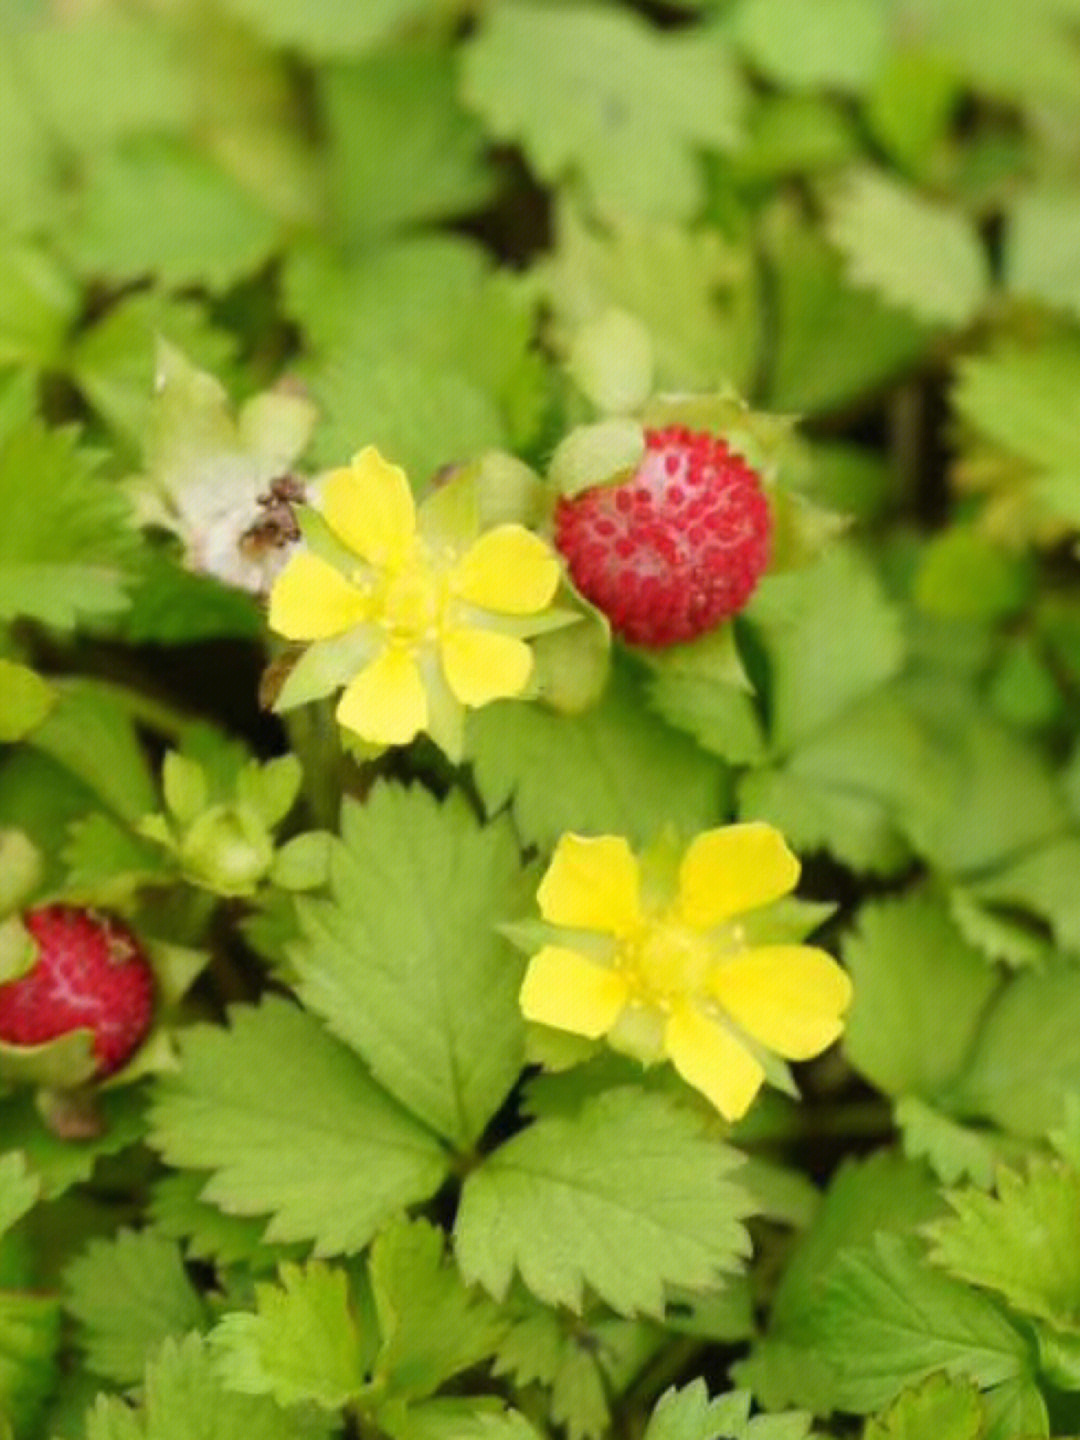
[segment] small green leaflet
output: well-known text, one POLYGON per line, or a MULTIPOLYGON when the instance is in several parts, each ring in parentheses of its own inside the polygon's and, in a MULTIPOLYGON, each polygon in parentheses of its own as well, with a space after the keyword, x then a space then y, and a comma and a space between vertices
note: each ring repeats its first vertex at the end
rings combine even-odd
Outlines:
POLYGON ((716 1285, 723 1273, 738 1269, 748 1250, 742 1220, 752 1207, 748 1197, 728 1177, 737 1161, 736 1154, 703 1135, 698 1118, 666 1098, 629 1087, 610 1091, 586 1103, 574 1117, 542 1119, 492 1153, 465 1181, 455 1229, 455 1248, 463 1273, 498 1297, 505 1296, 516 1269, 538 1299, 580 1311, 586 1286, 619 1313, 661 1314, 666 1283, 700 1289, 716 1285))
POLYGON ((275 996, 256 1008, 235 1008, 230 1030, 201 1024, 181 1037, 181 1070, 158 1082, 152 1114, 152 1140, 171 1165, 214 1170, 204 1197, 234 1215, 272 1215, 265 1237, 272 1240, 313 1240, 318 1254, 360 1251, 382 1220, 403 1206, 432 1196, 446 1175, 447 1157, 437 1139, 378 1088, 352 1053, 326 1033, 313 1017, 275 996))
POLYGON ((498 137, 519 142, 540 176, 549 181, 580 172, 592 196, 608 209, 686 218, 696 210, 703 195, 695 148, 728 149, 738 140, 744 97, 743 83, 717 35, 690 30, 659 34, 635 15, 590 5, 561 10, 526 2, 493 9, 464 56, 464 94, 498 137), (537 72, 545 75, 544 87, 527 83, 537 72))
POLYGON ((89 1368, 100 1376, 124 1387, 140 1383, 147 1359, 170 1336, 179 1337, 206 1324, 206 1311, 185 1272, 178 1244, 153 1232, 121 1230, 113 1238, 93 1240, 65 1270, 66 1306, 79 1326, 89 1368))
POLYGON ((733 1390, 710 1401, 703 1381, 697 1379, 681 1390, 668 1390, 661 1396, 646 1428, 644 1440, 807 1440, 811 1433, 812 1417, 805 1412, 750 1416, 751 1398, 749 1391, 733 1390))
POLYGON ((426 789, 381 785, 360 805, 347 803, 342 816, 342 841, 331 852, 331 899, 300 902, 300 917, 305 939, 293 951, 301 998, 368 1063, 375 1078, 422 1120, 463 1148, 476 1140, 513 1085, 524 1061, 524 1027, 517 1000, 524 964, 495 927, 523 911, 527 904, 516 842, 505 818, 482 827, 460 794, 440 804, 426 789))

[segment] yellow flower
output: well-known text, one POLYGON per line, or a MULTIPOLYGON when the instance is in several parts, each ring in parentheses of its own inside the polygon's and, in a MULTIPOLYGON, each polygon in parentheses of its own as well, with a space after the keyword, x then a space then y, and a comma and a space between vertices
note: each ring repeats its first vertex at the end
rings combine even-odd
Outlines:
POLYGON ((778 830, 757 821, 710 830, 697 836, 678 860, 660 842, 639 861, 622 837, 563 835, 537 893, 544 920, 567 931, 564 944, 547 944, 531 959, 520 995, 525 1018, 595 1039, 606 1036, 613 1045, 648 1063, 664 1057, 730 1121, 743 1116, 765 1079, 762 1050, 796 1061, 816 1056, 837 1038, 852 993, 848 976, 826 952, 806 945, 749 943, 740 916, 781 898, 795 887, 800 867, 778 830))
POLYGON ((455 759, 460 752, 464 709, 520 695, 529 683, 534 659, 524 638, 546 627, 542 617, 559 584, 559 564, 546 543, 518 524, 502 524, 477 537, 475 507, 464 504, 452 484, 437 492, 417 510, 404 472, 368 446, 345 468, 330 473, 321 489, 321 512, 327 528, 323 543, 294 556, 278 579, 270 596, 269 625, 286 639, 332 643, 323 669, 346 668, 345 688, 336 712, 339 723, 377 747, 404 744, 426 729, 455 759))

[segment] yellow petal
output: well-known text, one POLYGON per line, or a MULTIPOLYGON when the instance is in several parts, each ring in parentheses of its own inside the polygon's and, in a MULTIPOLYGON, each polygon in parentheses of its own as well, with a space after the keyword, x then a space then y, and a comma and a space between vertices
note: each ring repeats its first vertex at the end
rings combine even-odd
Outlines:
POLYGON ((299 640, 320 640, 341 634, 368 618, 369 604, 363 592, 351 583, 334 567, 314 554, 303 550, 290 560, 273 585, 270 597, 268 623, 272 630, 288 639, 299 640))
POLYGON ((331 472, 322 483, 321 508, 329 526, 349 548, 372 565, 391 568, 403 562, 411 549, 416 527, 415 505, 405 473, 398 467, 387 463, 374 447, 368 446, 354 458, 350 467, 331 472))
POLYGON ((691 1004, 684 1004, 674 1009, 668 1022, 665 1038, 665 1050, 679 1074, 710 1101, 726 1120, 736 1121, 745 1114, 764 1080, 764 1069, 755 1057, 721 1024, 711 1019, 691 1004))
POLYGON ((810 946, 776 945, 752 948, 717 967, 710 989, 725 1010, 748 1035, 787 1059, 803 1060, 819 1054, 838 1037, 842 1028, 842 1016, 851 1001, 852 987, 848 975, 826 952, 810 946))
POLYGON ((543 918, 556 925, 623 935, 638 923, 640 916, 640 875, 638 862, 624 838, 612 836, 586 837, 567 833, 559 840, 547 871, 538 889, 538 901, 543 918))
POLYGON ((395 647, 388 647, 357 675, 344 692, 336 711, 336 717, 340 724, 370 742, 382 745, 408 744, 427 724, 427 700, 419 671, 410 651, 395 647))
POLYGON ((801 868, 778 830, 764 822, 750 822, 714 829, 697 836, 685 852, 679 874, 679 908, 686 923, 703 930, 782 897, 795 887, 801 868))
POLYGON ((474 543, 454 568, 451 579, 452 589, 458 597, 479 607, 507 615, 531 615, 543 610, 553 598, 559 582, 559 565, 548 546, 538 537, 518 524, 503 524, 487 532, 474 543))
POLYGON ((606 1033, 612 1026, 626 1002, 628 993, 625 979, 617 972, 594 962, 575 951, 555 946, 545 946, 531 959, 520 993, 520 1006, 526 1019, 595 1039, 606 1033))
POLYGON ((440 640, 440 652, 443 671, 450 690, 461 704, 476 708, 495 700, 517 696, 525 689, 531 674, 533 661, 530 647, 520 639, 481 629, 461 626, 447 631, 440 640))

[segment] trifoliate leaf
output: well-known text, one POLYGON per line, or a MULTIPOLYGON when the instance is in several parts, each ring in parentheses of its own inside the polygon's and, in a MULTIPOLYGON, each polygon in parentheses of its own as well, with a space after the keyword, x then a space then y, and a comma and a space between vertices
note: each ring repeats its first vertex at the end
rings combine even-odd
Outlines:
POLYGON ((965 942, 940 899, 910 896, 869 903, 860 911, 859 928, 844 944, 843 958, 853 980, 854 998, 845 1028, 844 1049, 854 1067, 880 1089, 893 1096, 913 1094, 929 1099, 949 1084, 963 1066, 988 1005, 1003 981, 980 953, 965 942))
POLYGON ((153 1140, 171 1165, 214 1170, 204 1196, 231 1214, 273 1215, 265 1236, 272 1240, 312 1239, 319 1254, 360 1250, 383 1219, 404 1205, 430 1197, 445 1176, 446 1158, 435 1137, 398 1107, 372 1081, 354 1055, 327 1034, 313 1018, 278 998, 269 998, 259 1009, 236 1008, 231 1030, 205 1025, 186 1031, 181 1040, 181 1069, 158 1083, 153 1114, 153 1140))
POLYGON ((460 794, 440 805, 425 789, 382 786, 361 805, 345 806, 341 842, 331 851, 331 899, 306 901, 298 908, 305 938, 292 955, 303 1000, 367 1063, 376 1079, 423 1121, 462 1148, 475 1142, 515 1081, 524 1061, 523 1023, 517 1001, 523 965, 495 928, 526 906, 517 847, 505 818, 482 828, 460 794))
POLYGON ((568 10, 523 3, 494 9, 464 55, 464 95, 499 138, 520 143, 540 178, 551 182, 579 173, 596 202, 612 210, 683 218, 694 214, 702 200, 702 183, 694 148, 729 149, 738 140, 744 95, 740 76, 716 34, 690 29, 661 34, 634 15, 587 4, 568 10), (522 82, 539 67, 546 79, 542 90, 522 82))
POLYGON ((462 110, 455 94, 455 78, 450 51, 413 49, 382 50, 348 67, 325 68, 318 81, 328 127, 335 217, 344 238, 350 243, 425 220, 461 214, 481 208, 490 196, 492 178, 483 154, 483 133, 477 121, 462 110))
POLYGON ((885 597, 876 577, 854 549, 838 545, 826 551, 813 565, 781 575, 771 576, 761 582, 746 612, 761 635, 770 667, 771 742, 781 753, 816 730, 898 670, 903 657, 903 645, 898 614, 885 597))
POLYGON ((207 1319, 204 1307, 185 1271, 177 1244, 151 1231, 121 1230, 114 1238, 93 1240, 65 1272, 66 1304, 78 1325, 89 1369, 122 1387, 141 1382, 147 1360, 169 1336, 179 1337, 194 1329, 202 1328, 207 1319))
POLYGON ((987 257, 974 224, 962 213, 907 189, 884 174, 865 169, 851 174, 832 203, 829 236, 846 257, 852 282, 877 290, 890 303, 908 309, 922 321, 960 327, 971 322, 986 300, 989 284, 987 257))
POLYGON ((935 1371, 971 1378, 984 1390, 1025 1375, 1031 1362, 1027 1341, 988 1299, 928 1267, 919 1257, 917 1243, 901 1236, 879 1236, 874 1245, 841 1256, 831 1277, 824 1284, 813 1313, 814 1338, 811 1342, 834 1371, 834 1406, 863 1413, 890 1401, 904 1385, 916 1383, 935 1371))
POLYGON ((881 0, 757 0, 741 0, 730 22, 731 37, 758 70, 787 87, 807 87, 860 91, 872 82, 888 53, 888 6, 881 0))
POLYGON ((218 1440, 321 1440, 329 1431, 325 1422, 312 1413, 282 1410, 270 1398, 241 1395, 229 1390, 215 1372, 208 1346, 200 1336, 192 1334, 180 1341, 168 1340, 147 1367, 142 1402, 137 1411, 119 1397, 100 1395, 86 1419, 86 1440, 218 1440))
POLYGON ((668 821, 691 833, 715 821, 721 805, 724 782, 723 767, 687 739, 674 733, 647 710, 638 683, 627 670, 616 668, 602 701, 579 716, 561 716, 538 707, 498 702, 471 715, 468 748, 474 759, 476 781, 488 812, 495 813, 510 800, 518 827, 527 840, 549 848, 565 830, 622 834, 644 844, 668 821))
POLYGON ((1080 243, 1080 196, 1073 192, 1035 192, 1020 196, 1012 210, 1006 254, 1006 277, 1009 288, 1019 295, 1031 296, 1076 315, 1080 313, 1080 263, 1077 259, 1077 248, 1080 243))
POLYGON ((262 37, 274 44, 294 48, 309 57, 353 56, 390 38, 423 10, 423 0, 365 0, 364 5, 356 5, 353 0, 324 0, 314 8, 298 0, 227 0, 226 7, 233 15, 249 24, 262 37))
POLYGON ((45 680, 29 667, 0 658, 0 744, 11 743, 20 739, 33 729, 45 718, 56 699, 55 691, 45 680))
POLYGON ((278 239, 279 224, 229 173, 191 147, 161 137, 144 136, 96 154, 87 179, 80 216, 64 238, 67 250, 83 267, 108 276, 123 277, 148 272, 170 285, 201 283, 220 290, 249 274, 269 257, 278 239))
POLYGON ((855 288, 843 278, 840 259, 816 231, 782 213, 773 222, 770 247, 776 287, 777 327, 772 355, 768 396, 771 407, 782 412, 815 412, 832 410, 872 390, 913 363, 924 350, 929 337, 926 329, 904 310, 888 307, 874 295, 855 288))
POLYGON ((135 540, 127 526, 128 505, 118 487, 95 477, 96 462, 77 447, 71 431, 48 431, 36 420, 0 440, 0 511, 5 516, 0 532, 0 620, 24 616, 69 629, 85 617, 111 614, 124 608, 135 540), (24 501, 29 493, 35 497, 32 505, 24 501))
POLYGON ((377 1341, 368 1317, 358 1319, 352 1304, 346 1272, 314 1259, 304 1266, 285 1264, 280 1270, 280 1284, 256 1283, 254 1312, 229 1312, 220 1321, 208 1340, 218 1373, 229 1389, 247 1395, 268 1395, 284 1407, 309 1400, 328 1410, 337 1410, 355 1398, 364 1385, 367 1369, 377 1341))
POLYGON ((516 1269, 539 1299, 580 1311, 585 1285, 619 1313, 661 1313, 665 1283, 699 1289, 716 1283, 719 1274, 736 1269, 747 1248, 741 1220, 749 1209, 749 1199, 728 1178, 736 1156, 701 1133, 697 1119, 662 1096, 627 1087, 599 1095, 571 1118, 543 1119, 493 1152, 465 1183, 455 1229, 456 1252, 464 1274, 498 1296, 505 1295, 516 1269))
POLYGON ((981 1440, 985 1434, 986 1414, 977 1387, 967 1380, 951 1378, 945 1373, 932 1374, 920 1385, 903 1391, 885 1413, 868 1422, 862 1440, 981 1440))
POLYGON ((610 218, 603 228, 590 225, 566 203, 558 212, 555 250, 539 269, 539 282, 554 308, 560 345, 568 353, 581 326, 616 306, 639 320, 653 341, 657 388, 666 391, 710 391, 729 384, 744 388, 751 382, 758 348, 761 317, 756 265, 751 251, 728 240, 715 228, 693 229, 660 221, 643 221, 624 216, 610 218))
POLYGON ((25 1156, 19 1150, 12 1150, 0 1156, 0 1235, 8 1230, 31 1209, 38 1197, 41 1187, 40 1178, 28 1168, 25 1156))
POLYGON ((1024 972, 1011 980, 988 1010, 962 1074, 953 1087, 949 1107, 955 1115, 989 1120, 1021 1136, 1044 1136, 1062 1120, 1067 1095, 1080 1087, 1080 996, 1077 992, 1075 964, 1058 961, 1042 973, 1024 972))
POLYGON ((382 1340, 372 1377, 387 1396, 413 1400, 429 1396, 451 1377, 492 1356, 507 1322, 486 1295, 467 1291, 455 1266, 444 1257, 444 1233, 426 1221, 393 1221, 373 1242, 369 1263, 372 1294, 382 1340))
POLYGON ((971 1188, 949 1191, 946 1197, 954 1213, 934 1224, 928 1231, 933 1241, 929 1259, 953 1276, 1003 1295, 1012 1308, 1074 1333, 1080 1332, 1080 1259, 1075 1242, 1076 1217, 1080 1210, 1080 1173, 1059 1161, 1033 1155, 1024 1171, 999 1170, 994 1195, 971 1188))

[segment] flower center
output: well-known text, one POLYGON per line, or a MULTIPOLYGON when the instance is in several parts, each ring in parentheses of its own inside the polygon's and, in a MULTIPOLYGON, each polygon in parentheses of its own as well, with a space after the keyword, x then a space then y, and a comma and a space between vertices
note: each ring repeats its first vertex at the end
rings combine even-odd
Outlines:
POLYGON ((716 948, 708 936, 665 917, 646 921, 636 932, 620 940, 616 954, 616 964, 625 974, 637 1002, 667 1010, 675 1000, 701 993, 717 960, 716 948))
POLYGON ((381 623, 393 639, 401 643, 411 644, 434 637, 446 605, 445 582, 432 566, 426 554, 419 549, 404 565, 385 578, 378 604, 381 623))

